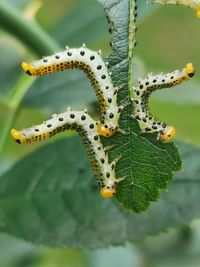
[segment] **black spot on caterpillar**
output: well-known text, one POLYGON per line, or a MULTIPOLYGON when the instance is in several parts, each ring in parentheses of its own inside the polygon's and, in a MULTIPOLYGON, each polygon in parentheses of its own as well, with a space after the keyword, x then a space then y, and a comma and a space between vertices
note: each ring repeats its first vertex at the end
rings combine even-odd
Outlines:
POLYGON ((29 143, 36 141, 40 141, 53 136, 60 132, 72 129, 77 131, 81 137, 84 146, 90 159, 92 167, 100 187, 100 192, 101 196, 105 198, 109 198, 113 197, 116 193, 117 184, 126 177, 118 178, 115 177, 115 166, 119 158, 115 159, 113 162, 109 163, 107 152, 107 149, 102 146, 96 123, 86 112, 80 111, 74 111, 69 108, 66 112, 59 114, 54 114, 52 118, 41 124, 19 131, 12 129, 11 134, 14 139, 20 144, 29 143))
POLYGON ((198 0, 148 0, 148 2, 156 3, 167 4, 181 4, 187 6, 185 7, 189 7, 194 9, 198 12, 196 14, 199 19, 200 17, 200 1, 198 0))
MULTIPOLYGON (((118 123, 120 112, 118 112, 119 108, 117 104, 117 96, 116 92, 121 88, 114 88, 111 78, 111 73, 108 72, 107 64, 105 64, 101 56, 101 51, 96 52, 90 50, 83 45, 82 47, 78 48, 74 48, 70 49, 67 47, 66 51, 60 52, 48 57, 45 57, 44 59, 36 61, 30 64, 23 62, 22 67, 27 74, 32 75, 39 75, 48 74, 66 69, 77 68, 82 70, 86 73, 90 80, 94 88, 100 104, 101 120, 98 126, 98 131, 100 135, 107 137, 111 136, 117 131, 118 127, 118 123), (113 113, 113 116, 109 115, 113 113)), ((120 110, 122 110, 122 106, 120 110)))
POLYGON ((137 88, 133 88, 134 94, 133 102, 134 106, 134 113, 133 117, 137 119, 141 124, 146 125, 142 132, 158 132, 158 139, 165 141, 169 141, 176 133, 176 129, 172 126, 168 126, 164 123, 156 120, 150 112, 148 105, 148 100, 151 93, 158 89, 169 88, 178 85, 194 76, 195 71, 193 65, 190 63, 188 63, 185 68, 166 74, 160 74, 154 76, 150 75, 145 79, 139 81, 137 88))

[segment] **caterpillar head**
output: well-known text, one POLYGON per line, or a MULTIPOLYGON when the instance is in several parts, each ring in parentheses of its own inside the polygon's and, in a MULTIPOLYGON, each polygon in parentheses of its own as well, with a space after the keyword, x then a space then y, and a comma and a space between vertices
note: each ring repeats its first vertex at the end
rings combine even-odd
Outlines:
POLYGON ((23 69, 27 74, 32 75, 36 75, 36 71, 30 64, 23 62, 21 65, 23 69))
POLYGON ((115 129, 110 127, 110 128, 106 125, 102 123, 99 123, 98 128, 97 126, 97 130, 99 134, 100 135, 105 137, 109 137, 113 135, 114 135, 115 131, 116 131, 115 129))
POLYGON ((162 141, 170 141, 176 134, 176 129, 172 126, 167 126, 164 131, 160 134, 160 138, 158 138, 162 141))
POLYGON ((197 7, 197 13, 196 14, 199 19, 200 17, 200 3, 197 7))
POLYGON ((111 198, 115 196, 116 194, 116 188, 109 188, 109 189, 105 187, 103 189, 103 186, 100 190, 100 193, 103 198, 111 198))
POLYGON ((186 70, 187 76, 188 79, 194 76, 195 70, 195 69, 192 63, 188 63, 186 66, 186 70))
POLYGON ((18 131, 14 129, 12 129, 11 132, 12 137, 16 140, 17 143, 21 144, 25 143, 26 139, 22 137, 22 132, 20 131, 18 131))

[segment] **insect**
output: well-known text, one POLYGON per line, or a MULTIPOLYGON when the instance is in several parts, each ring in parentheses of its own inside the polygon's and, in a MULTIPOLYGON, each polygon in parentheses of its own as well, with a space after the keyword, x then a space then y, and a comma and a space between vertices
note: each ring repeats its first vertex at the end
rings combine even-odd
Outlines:
POLYGON ((165 4, 181 4, 194 9, 198 12, 196 14, 199 19, 200 17, 200 1, 198 0, 161 0, 163 1, 159 0, 150 0, 147 2, 151 2, 165 4))
POLYGON ((134 96, 133 100, 134 110, 134 115, 132 116, 140 122, 140 123, 146 127, 142 131, 142 133, 149 132, 158 132, 158 139, 164 141, 168 141, 175 136, 176 132, 175 128, 172 126, 168 126, 163 122, 156 120, 150 112, 148 105, 148 100, 152 92, 159 89, 168 88, 178 85, 194 76, 195 70, 192 64, 188 63, 185 68, 166 74, 161 74, 153 76, 150 73, 146 79, 140 80, 138 86, 135 88, 133 88, 134 96))
POLYGON ((124 106, 117 106, 117 92, 121 87, 114 88, 111 78, 111 73, 108 72, 107 63, 104 62, 101 56, 101 51, 96 52, 90 50, 83 45, 83 46, 79 48, 73 48, 69 49, 68 46, 65 51, 57 53, 40 60, 34 62, 30 64, 23 62, 22 67, 25 72, 30 75, 39 75, 48 74, 67 69, 75 68, 83 70, 89 78, 94 88, 100 104, 101 119, 98 125, 98 131, 100 135, 107 137, 112 136, 117 130, 120 131, 118 124, 119 116, 124 106))
POLYGON ((107 152, 109 148, 103 148, 98 131, 98 126, 96 122, 87 114, 87 111, 75 111, 68 108, 66 112, 60 114, 56 114, 52 115, 52 118, 39 125, 19 131, 12 129, 11 134, 14 139, 20 144, 29 143, 36 141, 40 141, 47 138, 51 137, 60 132, 72 129, 78 132, 82 139, 83 144, 86 150, 91 162, 92 168, 97 178, 98 183, 100 187, 100 192, 101 196, 105 198, 109 198, 113 197, 116 193, 116 189, 119 182, 125 179, 125 177, 119 178, 115 178, 115 167, 117 162, 119 158, 115 159, 113 162, 109 163, 107 152))

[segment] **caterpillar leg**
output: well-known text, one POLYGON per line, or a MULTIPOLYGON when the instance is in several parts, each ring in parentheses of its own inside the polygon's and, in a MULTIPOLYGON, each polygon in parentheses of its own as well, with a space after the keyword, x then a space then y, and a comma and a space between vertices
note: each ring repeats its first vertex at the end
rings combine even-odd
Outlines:
POLYGON ((106 153, 112 149, 115 145, 114 144, 109 146, 104 147, 104 150, 106 153))
POLYGON ((126 179, 127 177, 128 176, 124 176, 116 179, 116 183, 118 183, 126 179))
POLYGON ((121 155, 119 156, 112 161, 112 165, 115 166, 119 160, 120 160, 122 156, 121 155))
POLYGON ((130 133, 123 130, 124 129, 119 128, 118 127, 117 132, 123 135, 129 135, 130 133))
POLYGON ((125 84, 122 84, 114 88, 115 89, 114 94, 116 94, 122 89, 125 87, 125 84))

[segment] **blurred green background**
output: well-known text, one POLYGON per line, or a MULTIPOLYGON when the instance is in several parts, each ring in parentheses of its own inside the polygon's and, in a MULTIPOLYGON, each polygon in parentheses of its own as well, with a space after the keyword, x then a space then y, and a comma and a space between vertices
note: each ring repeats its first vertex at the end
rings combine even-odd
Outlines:
MULTIPOLYGON (((172 90, 168 90, 156 93, 151 98, 152 111, 161 119, 177 127, 177 138, 191 144, 200 145, 199 131, 200 127, 199 121, 200 107, 200 83, 199 79, 200 67, 200 55, 199 51, 200 37, 199 33, 200 21, 195 16, 194 11, 181 6, 170 6, 148 5, 143 1, 139 1, 139 12, 137 40, 138 44, 135 51, 133 74, 134 78, 145 77, 148 72, 156 73, 172 71, 178 68, 182 68, 186 63, 191 62, 195 65, 197 73, 194 79, 172 90)), ((99 267, 103 266, 166 267, 186 267, 200 267, 200 223, 197 219, 189 225, 177 230, 170 230, 155 237, 149 237, 135 244, 128 244, 124 247, 93 250, 51 249, 40 247, 15 239, 4 234, 0 235, 0 266, 7 267, 62 267, 82 267, 86 266, 99 267)), ((92 49, 102 49, 104 57, 112 52, 109 46, 110 40, 107 23, 103 9, 95 0, 46 0, 40 1, 18 0, 0 1, 0 5, 8 2, 31 21, 36 20, 47 33, 60 44, 61 50, 67 45, 71 47, 78 47, 84 42, 92 49)), ((59 73, 35 82, 23 98, 22 107, 15 123, 12 127, 21 128, 40 122, 53 113, 62 111, 68 105, 80 108, 87 106, 90 111, 94 109, 96 97, 84 74, 74 70, 64 74, 59 73)), ((15 33, 10 33, 1 27, 0 35, 0 133, 3 133, 6 126, 6 121, 9 116, 9 109, 8 102, 10 92, 14 92, 16 87, 27 81, 19 65, 24 60, 28 61, 40 57, 16 37, 15 33)), ((19 148, 8 135, 1 141, 0 170, 1 174, 23 156, 43 145, 42 143, 29 146, 23 146, 19 148)), ((55 137, 59 140, 62 135, 55 137)), ((54 143, 54 139, 47 141, 54 143)))

